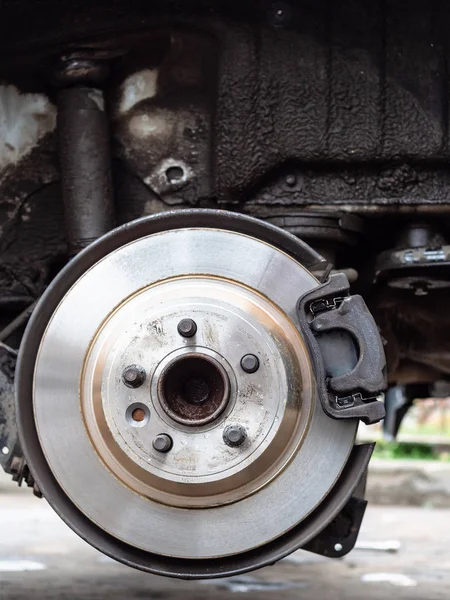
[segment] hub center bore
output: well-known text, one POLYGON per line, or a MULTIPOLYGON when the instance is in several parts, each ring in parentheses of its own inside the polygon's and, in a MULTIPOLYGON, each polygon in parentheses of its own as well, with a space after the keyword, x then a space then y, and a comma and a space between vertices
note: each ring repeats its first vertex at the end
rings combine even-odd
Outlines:
POLYGON ((208 400, 210 396, 210 389, 207 380, 203 378, 199 377, 192 377, 185 382, 183 389, 183 393, 187 401, 188 402, 194 404, 202 404, 208 400))
POLYGON ((196 426, 203 425, 217 418, 225 408, 229 400, 230 386, 228 377, 222 366, 211 357, 198 353, 191 353, 175 359, 167 365, 160 377, 158 384, 158 396, 164 410, 173 420, 186 425, 196 426))

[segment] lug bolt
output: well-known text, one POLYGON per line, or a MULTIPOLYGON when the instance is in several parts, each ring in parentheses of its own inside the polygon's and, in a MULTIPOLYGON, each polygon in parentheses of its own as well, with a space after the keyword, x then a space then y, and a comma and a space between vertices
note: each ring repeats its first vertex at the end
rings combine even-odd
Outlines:
POLYGON ((169 435, 165 434, 158 434, 153 441, 152 445, 155 450, 161 453, 166 453, 170 451, 173 445, 173 440, 169 435))
POLYGON ((259 369, 260 363, 258 357, 252 354, 248 354, 244 356, 243 356, 240 363, 243 370, 248 373, 254 373, 259 369))
POLYGON ((223 439, 226 445, 233 447, 238 447, 242 445, 245 441, 247 437, 247 433, 244 427, 240 425, 230 425, 225 428, 223 435, 223 439))
POLYGON ((136 388, 142 385, 145 380, 146 376, 145 370, 135 365, 132 365, 125 368, 122 374, 123 381, 127 386, 132 388, 136 388))
POLYGON ((184 337, 189 338, 194 336, 197 331, 197 327, 196 322, 189 318, 181 320, 178 324, 177 329, 179 334, 184 337))

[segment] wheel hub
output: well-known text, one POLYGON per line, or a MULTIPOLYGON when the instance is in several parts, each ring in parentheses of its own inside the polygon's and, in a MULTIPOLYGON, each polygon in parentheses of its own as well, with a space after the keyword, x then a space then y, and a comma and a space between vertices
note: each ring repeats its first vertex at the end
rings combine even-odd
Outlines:
POLYGON ((96 451, 115 476, 135 491, 160 502, 175 506, 216 506, 236 501, 252 493, 272 479, 293 456, 305 432, 312 406, 312 374, 307 352, 297 330, 289 319, 266 298, 234 281, 212 277, 199 276, 169 279, 145 288, 122 303, 101 326, 86 356, 81 383, 84 421, 96 451), (147 375, 142 384, 130 390, 121 376, 131 362, 147 375), (178 326, 181 316, 189 313, 196 325, 196 334, 190 337, 180 335, 178 326), (224 431, 231 426, 244 429, 246 442, 242 444, 224 441, 224 431), (160 434, 166 434, 173 442, 170 452, 163 455, 155 449, 152 442, 160 434), (258 357, 259 369, 248 373, 240 364, 250 350, 258 357), (137 421, 133 415, 135 410, 141 411, 137 421))
POLYGON ((204 425, 216 419, 225 409, 229 400, 230 386, 229 377, 219 361, 222 357, 217 360, 205 354, 200 351, 184 353, 177 358, 173 358, 160 374, 157 385, 158 399, 163 409, 169 417, 181 424, 196 426, 204 425))

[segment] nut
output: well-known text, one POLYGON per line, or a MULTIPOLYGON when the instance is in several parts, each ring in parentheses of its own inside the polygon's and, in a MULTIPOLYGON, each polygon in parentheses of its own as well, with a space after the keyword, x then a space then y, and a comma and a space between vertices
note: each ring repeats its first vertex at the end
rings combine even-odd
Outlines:
POLYGON ((247 433, 244 427, 240 425, 230 425, 225 428, 223 435, 223 439, 226 445, 233 447, 239 447, 244 443, 247 438, 247 433))
POLYGON ((146 374, 144 369, 136 365, 130 365, 123 370, 122 377, 123 381, 127 386, 132 388, 136 388, 142 385, 146 378, 146 374))
POLYGON ((153 441, 152 445, 155 450, 161 453, 166 453, 170 451, 173 445, 173 440, 169 435, 165 434, 158 434, 156 438, 153 441))
POLYGON ((197 331, 197 327, 196 322, 189 318, 186 318, 181 320, 178 324, 177 328, 178 332, 181 336, 189 338, 194 336, 197 331))
POLYGON ((258 357, 252 354, 248 354, 244 356, 243 356, 241 360, 241 366, 244 371, 248 373, 254 373, 259 369, 260 363, 258 357))

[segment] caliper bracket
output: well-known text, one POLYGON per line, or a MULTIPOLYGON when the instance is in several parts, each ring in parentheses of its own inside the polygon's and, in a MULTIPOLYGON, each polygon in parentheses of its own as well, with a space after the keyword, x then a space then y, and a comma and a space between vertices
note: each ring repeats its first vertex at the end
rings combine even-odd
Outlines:
POLYGON ((301 297, 298 304, 298 316, 301 330, 311 353, 320 399, 325 412, 334 419, 358 418, 368 425, 379 421, 385 417, 384 403, 378 399, 379 395, 387 386, 386 373, 386 361, 382 341, 376 324, 362 297, 358 295, 349 296, 349 282, 344 274, 338 273, 330 277, 328 281, 301 297))

